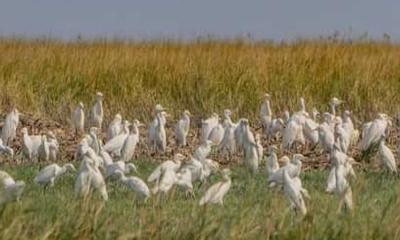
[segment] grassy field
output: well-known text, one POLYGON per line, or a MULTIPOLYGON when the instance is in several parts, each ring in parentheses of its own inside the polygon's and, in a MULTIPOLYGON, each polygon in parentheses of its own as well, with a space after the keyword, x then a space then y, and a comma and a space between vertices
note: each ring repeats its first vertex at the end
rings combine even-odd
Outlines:
POLYGON ((272 106, 275 112, 281 112, 285 109, 297 109, 298 97, 304 96, 309 107, 315 106, 322 110, 328 110, 327 103, 332 96, 336 96, 347 101, 347 107, 353 110, 358 118, 370 118, 378 111, 394 113, 399 111, 399 105, 392 102, 400 102, 400 45, 381 42, 345 42, 337 40, 308 40, 285 43, 250 42, 243 40, 221 41, 209 40, 189 42, 165 41, 144 42, 104 41, 62 43, 51 40, 35 40, 1 39, 0 47, 0 108, 5 109, 14 104, 23 111, 65 122, 70 115, 70 110, 78 101, 82 101, 87 105, 92 103, 94 94, 98 90, 105 94, 106 115, 110 119, 117 111, 130 118, 135 117, 143 121, 149 119, 154 104, 158 102, 168 107, 175 116, 184 108, 189 109, 195 116, 203 116, 214 111, 220 112, 225 108, 230 108, 239 116, 245 116, 252 120, 256 115, 261 95, 266 91, 272 93, 272 106))
MULTIPOLYGON (((265 91, 272 94, 272 109, 277 114, 298 108, 298 98, 303 95, 310 110, 314 105, 321 111, 328 110, 327 102, 334 95, 346 101, 345 108, 352 109, 357 120, 371 119, 377 112, 385 112, 392 115, 400 111, 400 44, 384 42, 324 40, 307 40, 288 43, 251 42, 243 40, 220 41, 210 40, 188 42, 168 41, 140 42, 110 41, 83 41, 66 43, 53 40, 0 39, 0 114, 15 106, 25 113, 31 113, 40 118, 50 118, 61 123, 67 123, 72 108, 81 100, 86 106, 91 106, 96 91, 104 92, 105 99, 105 114, 108 122, 117 111, 129 120, 136 118, 148 124, 156 102, 166 106, 175 119, 184 108, 190 110, 196 119, 227 108, 233 109, 233 118, 246 117, 254 122, 258 115, 260 98, 265 91)), ((196 199, 186 199, 183 193, 176 189, 162 203, 152 198, 145 204, 134 203, 132 192, 114 181, 108 184, 110 200, 104 205, 97 195, 89 201, 77 202, 73 195, 74 175, 68 175, 58 181, 53 189, 45 193, 31 182, 40 165, 25 165, 13 166, 2 163, 0 167, 16 178, 28 183, 21 203, 13 203, 0 210, 0 239, 86 239, 90 238, 123 239, 141 238, 164 239, 292 239, 400 239, 400 218, 398 178, 374 170, 358 171, 358 178, 353 184, 355 213, 337 213, 338 197, 324 193, 327 170, 312 170, 302 174, 303 185, 310 191, 312 199, 307 201, 309 213, 301 222, 288 208, 288 203, 281 193, 266 189, 266 177, 261 173, 251 177, 243 167, 232 164, 233 184, 223 206, 198 207, 198 201, 205 187, 196 186, 196 199)), ((146 178, 155 164, 144 158, 136 163, 141 177, 146 178)), ((211 178, 210 184, 221 179, 218 175, 211 178)))
MULTIPOLYGON (((178 189, 173 190, 166 200, 161 202, 152 197, 145 205, 133 201, 133 193, 117 182, 108 183, 110 200, 103 205, 98 195, 94 195, 90 201, 75 201, 73 194, 74 176, 70 173, 57 181, 54 188, 44 194, 40 186, 32 184, 32 179, 40 166, 5 166, 5 170, 9 171, 16 178, 25 180, 28 184, 21 202, 11 204, 0 210, 0 239, 7 239, 77 239, 97 238, 114 239, 142 238, 149 239, 264 239, 269 237, 273 239, 398 239, 400 235, 399 218, 400 214, 398 197, 399 191, 398 180, 380 172, 359 173, 357 181, 353 183, 353 189, 355 205, 355 213, 337 212, 337 196, 324 193, 327 171, 311 171, 302 174, 303 183, 310 193, 312 199, 307 201, 309 213, 301 222, 288 208, 288 203, 280 192, 267 189, 264 175, 260 173, 254 177, 250 176, 243 167, 233 167, 233 182, 231 190, 227 195, 223 206, 200 207, 197 202, 204 191, 200 186, 195 187, 196 199, 186 199, 183 193, 178 189)), ((141 177, 144 179, 154 166, 146 161, 137 161, 141 177)), ((211 178, 210 183, 220 180, 220 176, 216 175, 211 178)))

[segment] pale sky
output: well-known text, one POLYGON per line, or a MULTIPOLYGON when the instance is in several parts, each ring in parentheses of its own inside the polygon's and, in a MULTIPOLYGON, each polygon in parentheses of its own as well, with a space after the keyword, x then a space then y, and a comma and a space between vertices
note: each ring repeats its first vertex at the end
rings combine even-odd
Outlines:
POLYGON ((28 37, 49 36, 54 38, 73 39, 80 33, 84 38, 101 37, 127 37, 140 39, 173 38, 189 39, 209 35, 226 38, 250 34, 253 38, 258 39, 288 40, 300 37, 313 37, 330 35, 336 31, 350 33, 356 37, 367 31, 370 37, 379 38, 385 33, 390 34, 395 40, 400 40, 400 0, 266 0, 262 1, 248 0, 130 0, 0 0, 0 36, 22 35, 28 37))

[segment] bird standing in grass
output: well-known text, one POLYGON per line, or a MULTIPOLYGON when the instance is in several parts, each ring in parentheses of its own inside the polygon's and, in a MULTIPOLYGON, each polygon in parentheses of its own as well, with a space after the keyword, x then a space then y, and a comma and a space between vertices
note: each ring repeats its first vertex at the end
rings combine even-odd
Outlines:
POLYGON ((49 165, 44 168, 38 173, 34 179, 34 182, 38 184, 44 185, 45 189, 47 187, 53 187, 54 185, 54 181, 59 177, 66 173, 68 171, 72 171, 70 172, 76 171, 75 167, 72 164, 68 163, 64 165, 61 167, 57 164, 54 163, 49 165))
POLYGON ((102 129, 103 117, 104 114, 103 109, 103 95, 101 92, 97 92, 96 95, 96 100, 94 106, 92 107, 91 116, 92 126, 94 126, 98 128, 98 129, 102 129))
POLYGON ((270 105, 270 96, 267 92, 263 97, 263 100, 260 107, 260 118, 263 130, 263 133, 268 139, 270 130, 269 129, 271 125, 272 119, 272 111, 270 105))
POLYGON ((105 182, 103 177, 101 173, 98 168, 89 161, 82 161, 75 183, 75 197, 85 197, 89 195, 92 190, 97 190, 100 194, 104 201, 108 201, 108 195, 105 182))
POLYGON ((177 146, 187 146, 187 139, 186 139, 190 129, 190 117, 191 115, 189 111, 187 110, 185 110, 182 114, 181 118, 178 121, 175 128, 175 138, 177 146))
POLYGON ((397 173, 397 166, 395 158, 393 152, 386 146, 384 137, 381 137, 381 139, 379 145, 379 153, 380 157, 388 170, 393 173, 397 173))
POLYGON ((120 159, 125 162, 127 162, 131 160, 132 159, 135 152, 136 147, 139 142, 140 135, 139 132, 139 127, 145 126, 139 122, 139 121, 135 119, 131 125, 129 126, 129 130, 130 130, 129 134, 125 140, 121 150, 121 157, 120 159))
POLYGON ((34 158, 38 157, 40 147, 42 143, 42 137, 39 135, 29 135, 28 133, 28 129, 24 127, 21 131, 23 135, 22 147, 22 151, 25 157, 29 159, 28 160, 32 161, 34 158))
POLYGON ((289 200, 290 203, 292 208, 294 209, 296 213, 299 212, 303 216, 307 215, 307 210, 304 199, 303 200, 303 195, 302 191, 304 191, 301 186, 301 182, 299 178, 297 178, 297 182, 290 177, 287 169, 283 169, 283 189, 285 194, 289 200))
POLYGON ((128 177, 121 171, 116 171, 115 174, 119 177, 120 181, 126 185, 132 190, 133 190, 135 194, 138 199, 145 202, 150 196, 150 191, 147 185, 143 180, 138 177, 134 176, 130 176, 128 177))
POLYGON ((19 201, 24 190, 25 186, 25 182, 23 181, 16 181, 6 172, 0 170, 0 206, 9 202, 15 201, 19 201))
POLYGON ((75 131, 75 133, 76 135, 84 133, 85 115, 84 110, 84 106, 82 102, 79 102, 72 114, 72 121, 75 131))
POLYGON ((129 135, 130 131, 129 132, 129 127, 131 124, 127 121, 125 119, 123 126, 123 131, 118 135, 108 141, 104 146, 104 150, 116 156, 120 156, 121 155, 121 151, 125 142, 125 141, 129 135))
POLYGON ((0 137, 0 152, 10 155, 12 158, 14 155, 14 151, 13 149, 9 147, 4 145, 2 140, 0 137))
POLYGON ((1 138, 3 142, 4 145, 9 146, 10 146, 13 140, 15 139, 16 135, 16 131, 19 124, 19 115, 20 115, 19 111, 15 108, 13 108, 11 112, 6 116, 5 122, 2 128, 1 134, 1 138))
POLYGON ((110 124, 107 131, 107 141, 113 138, 119 134, 120 134, 123 128, 122 119, 121 113, 120 115, 119 113, 115 115, 114 119, 110 124))
POLYGON ((213 185, 205 192, 204 196, 200 199, 199 204, 199 205, 212 204, 218 203, 222 205, 223 205, 223 201, 224 197, 227 193, 229 190, 231 186, 230 170, 229 169, 225 169, 223 170, 222 171, 223 176, 223 180, 224 181, 218 182, 213 185))

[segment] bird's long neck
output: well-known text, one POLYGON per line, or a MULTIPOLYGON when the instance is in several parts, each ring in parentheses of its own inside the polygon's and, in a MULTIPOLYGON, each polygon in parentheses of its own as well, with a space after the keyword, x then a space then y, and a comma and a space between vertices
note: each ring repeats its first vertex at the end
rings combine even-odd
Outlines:
POLYGON ((97 107, 98 105, 97 109, 97 113, 102 116, 103 115, 103 111, 102 100, 97 100, 97 107))
POLYGON ((266 112, 267 116, 272 116, 272 111, 270 105, 270 101, 268 100, 265 101, 266 108, 266 112))
POLYGON ((139 132, 138 128, 136 124, 133 125, 135 126, 133 126, 131 131, 131 135, 140 135, 138 134, 139 132))
POLYGON ((301 98, 300 101, 300 109, 303 113, 304 112, 306 111, 306 107, 305 104, 304 99, 301 98))
POLYGON ((336 116, 336 105, 334 104, 330 104, 331 110, 331 114, 335 116, 336 116))

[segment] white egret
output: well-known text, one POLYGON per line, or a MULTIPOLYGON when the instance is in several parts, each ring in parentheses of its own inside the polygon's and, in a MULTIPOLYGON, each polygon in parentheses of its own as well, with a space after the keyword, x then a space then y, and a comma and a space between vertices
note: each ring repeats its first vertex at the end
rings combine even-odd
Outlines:
POLYGON ((20 131, 23 133, 22 150, 23 153, 25 157, 29 159, 31 161, 38 156, 39 149, 42 143, 42 137, 39 135, 34 135, 30 136, 28 133, 27 127, 26 129, 25 127, 20 131))
POLYGON ((264 151, 261 141, 261 135, 257 133, 255 136, 255 141, 257 148, 258 157, 259 163, 260 164, 262 160, 264 155, 264 151))
POLYGON ((117 156, 120 156, 121 154, 121 150, 123 146, 125 141, 127 138, 129 134, 129 127, 131 124, 127 121, 126 120, 124 121, 123 132, 113 138, 107 142, 104 146, 104 150, 117 156))
POLYGON ((314 122, 318 122, 318 117, 320 116, 320 112, 314 107, 312 110, 312 119, 314 122))
POLYGON ((290 117, 290 112, 287 110, 285 110, 284 113, 284 123, 286 124, 290 121, 291 115, 290 117))
POLYGON ((15 108, 13 108, 11 112, 7 115, 1 132, 1 138, 3 142, 6 146, 10 146, 13 140, 15 139, 16 135, 16 130, 18 126, 19 122, 19 115, 20 115, 19 111, 15 108))
POLYGON ((253 134, 250 130, 249 123, 247 119, 243 120, 244 133, 243 138, 244 159, 245 164, 252 173, 256 173, 258 169, 259 161, 261 158, 261 156, 259 156, 259 147, 256 142, 253 134))
POLYGON ((97 167, 92 165, 89 161, 83 161, 77 175, 75 183, 75 197, 85 197, 93 190, 97 190, 100 194, 104 201, 108 201, 108 195, 105 182, 103 177, 101 173, 97 167))
MULTIPOLYGON (((331 169, 328 176, 327 182, 327 186, 325 190, 327 193, 331 193, 335 192, 336 188, 336 166, 334 165, 332 165, 331 169)), ((354 180, 356 177, 354 170, 352 166, 355 162, 353 158, 348 157, 344 164, 343 164, 345 168, 345 175, 347 176, 351 176, 354 180)))
POLYGON ((339 211, 342 207, 344 201, 344 203, 346 208, 352 211, 353 207, 352 190, 350 185, 347 179, 347 172, 344 165, 342 164, 337 165, 335 170, 336 186, 336 192, 339 197, 339 211))
POLYGON ((148 133, 148 144, 153 148, 154 148, 156 139, 156 129, 159 124, 159 122, 158 118, 160 118, 162 123, 164 127, 166 122, 165 114, 161 114, 163 111, 164 113, 166 109, 164 108, 159 104, 158 103, 155 107, 155 116, 152 122, 150 123, 148 133))
POLYGON ((386 146, 384 137, 381 137, 380 143, 379 146, 379 154, 381 159, 385 165, 388 170, 393 173, 397 173, 397 166, 395 158, 393 152, 386 146))
POLYGON ((283 183, 283 172, 285 169, 289 172, 288 173, 291 178, 299 177, 300 173, 301 173, 302 163, 301 161, 304 159, 304 156, 300 154, 294 154, 292 158, 292 160, 288 161, 285 159, 288 159, 287 157, 283 157, 281 158, 286 160, 285 161, 285 165, 282 167, 278 169, 271 175, 269 175, 268 180, 270 187, 272 187, 276 185, 282 185, 283 183))
POLYGON ((219 117, 218 114, 214 113, 213 113, 211 117, 205 120, 202 120, 201 123, 200 142, 203 143, 207 140, 213 128, 217 126, 219 121, 219 117))
POLYGON ((152 182, 159 181, 160 178, 163 172, 164 171, 168 170, 172 170, 176 173, 179 169, 181 165, 181 163, 184 159, 185 157, 181 154, 177 153, 176 155, 175 153, 173 160, 168 160, 162 163, 158 166, 153 171, 150 175, 147 180, 148 182, 152 182))
POLYGON ((106 172, 105 177, 108 178, 114 176, 115 176, 116 172, 119 171, 123 172, 124 174, 128 174, 134 171, 135 172, 137 172, 137 170, 136 166, 132 163, 126 163, 123 161, 116 161, 118 162, 114 162, 107 165, 105 165, 106 172))
POLYGON ((186 139, 190 129, 190 117, 191 115, 189 111, 187 110, 185 110, 182 114, 180 119, 178 121, 175 128, 175 138, 177 146, 187 146, 187 139, 186 139))
POLYGON ((48 131, 47 134, 47 138, 49 149, 49 160, 50 162, 54 162, 57 160, 57 156, 59 149, 59 144, 56 138, 56 137, 52 131, 48 131))
POLYGON ((0 170, 0 206, 9 202, 15 201, 19 201, 25 187, 25 182, 23 181, 15 181, 9 174, 5 172, 0 170))
POLYGON ((350 133, 346 131, 343 127, 341 118, 340 117, 336 117, 335 123, 336 123, 335 129, 336 141, 339 145, 342 152, 347 153, 348 149, 350 146, 351 141, 351 137, 350 133))
POLYGON ((266 172, 268 176, 270 176, 279 169, 279 167, 278 158, 276 153, 278 149, 277 148, 275 145, 273 145, 269 147, 267 160, 266 163, 266 172))
POLYGON ((243 118, 239 120, 234 131, 235 140, 238 148, 241 149, 243 148, 243 144, 244 128, 244 121, 248 120, 243 118))
POLYGON ((278 138, 278 134, 282 135, 283 132, 286 125, 285 125, 284 121, 280 118, 277 118, 273 119, 270 125, 268 133, 268 137, 276 140, 278 138))
POLYGON ((103 117, 104 114, 103 109, 103 95, 101 92, 97 92, 96 95, 96 101, 93 107, 92 106, 91 116, 92 126, 94 126, 98 128, 98 129, 102 129, 103 117))
POLYGON ((334 97, 330 100, 329 105, 331 109, 331 114, 334 116, 336 116, 336 107, 343 103, 343 101, 338 99, 339 98, 334 97))
POLYGON ((291 149, 293 144, 296 143, 303 145, 305 144, 305 140, 304 138, 302 125, 300 124, 295 120, 290 120, 285 129, 284 129, 282 141, 282 149, 286 150, 290 150, 291 149))
POLYGON ((113 138, 119 134, 120 134, 123 129, 122 118, 121 114, 117 113, 119 114, 116 114, 113 120, 109 125, 108 129, 107 130, 107 141, 113 138))
POLYGON ((166 195, 168 192, 173 186, 176 183, 177 179, 176 171, 175 171, 171 169, 163 169, 161 172, 160 180, 157 182, 152 190, 152 193, 155 194, 159 193, 163 195, 166 195))
POLYGON ((373 122, 365 124, 363 128, 363 135, 361 141, 361 151, 366 151, 373 145, 378 143, 381 137, 381 136, 385 136, 389 123, 389 118, 386 114, 380 113, 379 112, 378 116, 373 122))
POLYGON ((223 176, 223 181, 219 182, 218 182, 213 185, 205 192, 204 196, 200 199, 199 204, 199 205, 212 204, 218 203, 222 205, 223 205, 223 199, 226 194, 229 190, 231 186, 230 170, 225 168, 222 172, 223 176))
POLYGON ((202 162, 208 157, 211 151, 211 147, 213 143, 212 141, 208 140, 204 141, 206 142, 201 143, 197 149, 195 151, 193 157, 202 162))
POLYGON ((156 115, 157 120, 157 124, 155 129, 153 151, 156 152, 164 153, 166 151, 167 143, 165 125, 165 119, 166 113, 164 112, 161 112, 156 115))
POLYGON ((120 181, 126 185, 132 190, 134 191, 136 197, 140 200, 145 202, 150 196, 151 194, 149 189, 146 183, 141 179, 139 177, 133 176, 126 177, 124 173, 121 171, 115 171, 117 172, 115 174, 119 177, 120 181))
POLYGON ((222 142, 224 135, 224 128, 221 123, 218 123, 211 131, 209 135, 208 140, 212 141, 213 143, 213 145, 218 145, 222 142))
POLYGON ((187 169, 191 171, 191 178, 192 182, 199 180, 200 181, 204 181, 208 174, 205 170, 205 166, 198 160, 195 158, 191 157, 189 162, 185 163, 186 164, 182 167, 181 172, 183 169, 187 169))
POLYGON ((101 148, 102 148, 102 143, 99 137, 98 136, 98 128, 96 127, 90 127, 89 132, 85 137, 87 140, 89 145, 95 152, 97 154, 99 153, 101 148))
POLYGON ((330 127, 327 123, 321 123, 317 128, 319 135, 319 142, 323 150, 328 153, 332 151, 335 140, 334 131, 333 133, 330 127))
POLYGON ((68 171, 76 171, 75 167, 72 164, 68 163, 64 165, 61 167, 57 164, 54 163, 49 165, 44 168, 38 173, 34 179, 34 182, 38 184, 44 185, 46 187, 48 186, 53 188, 54 182, 56 179, 64 174, 68 171))
POLYGON ((82 133, 84 132, 85 116, 84 110, 84 106, 82 102, 79 102, 72 114, 72 120, 73 126, 75 130, 75 134, 82 133))
POLYGON ((260 107, 260 118, 263 130, 264 135, 268 137, 269 135, 269 129, 271 125, 272 117, 272 111, 270 105, 270 96, 267 92, 263 97, 263 100, 260 107))
POLYGON ((135 152, 136 147, 139 141, 140 136, 139 131, 139 127, 141 127, 145 125, 139 122, 139 121, 135 119, 130 127, 130 132, 127 138, 126 138, 121 150, 121 160, 127 162, 131 160, 132 159, 135 152))
POLYGON ((106 166, 113 163, 113 160, 109 153, 104 150, 101 150, 99 154, 99 157, 103 159, 102 160, 105 166, 106 166))
POLYGON ((190 196, 188 195, 194 196, 193 190, 192 179, 192 173, 190 169, 188 168, 184 168, 179 172, 177 173, 176 177, 177 177, 176 181, 176 185, 177 185, 182 188, 185 192, 186 196, 190 196))
POLYGON ((348 133, 351 137, 350 138, 350 144, 351 146, 356 145, 357 141, 358 143, 360 133, 359 130, 355 129, 353 122, 351 118, 351 112, 347 110, 343 112, 342 117, 342 125, 343 127, 348 133))
POLYGON ((12 148, 5 145, 4 145, 2 140, 0 137, 0 152, 10 155, 12 158, 14 155, 14 150, 12 148))
POLYGON ((301 215, 304 216, 307 214, 307 211, 304 199, 303 200, 301 182, 297 177, 297 182, 292 179, 289 174, 287 169, 283 169, 283 188, 284 192, 290 203, 292 208, 296 211, 294 212, 300 212, 301 215))
POLYGON ((235 153, 236 151, 236 146, 235 131, 236 125, 230 121, 226 121, 224 124, 224 134, 221 142, 218 147, 220 151, 224 154, 228 154, 231 155, 235 153))
POLYGON ((47 162, 49 161, 50 153, 49 145, 47 140, 47 136, 46 135, 42 135, 41 144, 38 150, 38 160, 41 161, 47 162))

